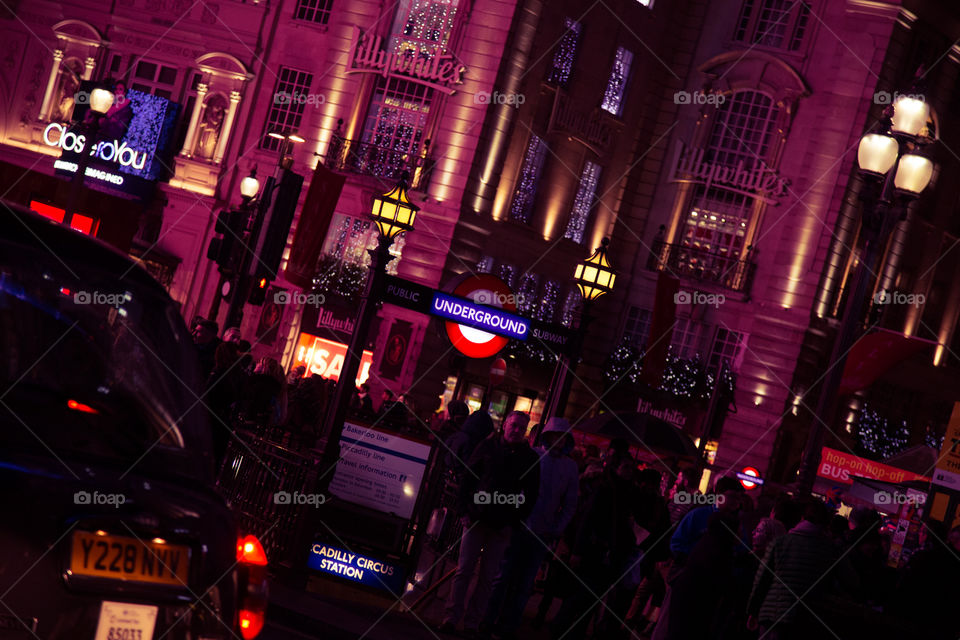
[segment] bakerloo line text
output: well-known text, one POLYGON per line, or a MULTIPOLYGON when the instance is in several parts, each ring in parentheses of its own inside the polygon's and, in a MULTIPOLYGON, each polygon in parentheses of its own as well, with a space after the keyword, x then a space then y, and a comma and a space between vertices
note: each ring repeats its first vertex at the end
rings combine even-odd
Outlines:
MULTIPOLYGON (((147 153, 143 151, 138 151, 128 146, 126 142, 115 140, 104 140, 96 144, 90 151, 90 155, 107 162, 114 162, 122 166, 142 170, 145 166, 147 153)), ((86 136, 68 130, 62 125, 58 123, 50 123, 43 132, 43 142, 49 146, 59 147, 68 152, 83 153, 86 146, 86 136)))

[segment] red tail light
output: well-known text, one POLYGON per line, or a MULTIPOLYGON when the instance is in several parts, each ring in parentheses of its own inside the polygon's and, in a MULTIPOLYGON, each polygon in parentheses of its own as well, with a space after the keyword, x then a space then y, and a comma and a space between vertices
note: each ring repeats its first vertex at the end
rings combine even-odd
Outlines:
POLYGON ((238 540, 237 551, 237 562, 258 566, 267 566, 267 561, 266 555, 262 546, 258 539, 252 535, 248 535, 238 540))
POLYGON ((247 535, 239 538, 237 543, 238 581, 238 604, 237 625, 243 640, 252 640, 261 632, 264 625, 268 598, 267 579, 267 557, 262 545, 255 535, 247 535))
POLYGON ((239 622, 240 632, 244 640, 251 640, 259 634, 264 626, 265 616, 263 611, 251 611, 243 609, 239 614, 239 622))

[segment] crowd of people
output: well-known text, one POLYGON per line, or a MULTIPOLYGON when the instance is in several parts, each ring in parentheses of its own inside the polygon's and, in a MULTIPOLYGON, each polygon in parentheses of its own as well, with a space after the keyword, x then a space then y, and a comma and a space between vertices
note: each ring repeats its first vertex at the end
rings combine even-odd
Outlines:
MULTIPOLYGON (((921 528, 920 547, 901 570, 887 566, 890 531, 877 511, 857 507, 845 518, 814 497, 747 493, 735 477, 720 477, 707 495, 698 492, 699 473, 644 464, 633 456, 628 442, 614 438, 604 452, 592 445, 577 447, 568 421, 557 417, 531 427, 527 413, 509 413, 499 430, 485 409, 470 413, 466 403, 454 400, 427 425, 409 398, 384 390, 377 402, 366 384, 359 386, 350 406, 352 416, 393 429, 440 441, 452 518, 459 532, 459 555, 439 632, 477 638, 512 639, 519 632, 527 605, 538 584, 541 595, 531 626, 549 628, 552 637, 564 640, 649 638, 653 640, 838 638, 885 637, 866 629, 874 623, 895 636, 905 627, 924 639, 956 640, 960 627, 950 609, 960 592, 952 573, 960 568, 960 526, 950 530, 933 522, 921 528)), ((202 399, 211 415, 215 451, 220 461, 237 426, 282 427, 308 446, 315 442, 336 383, 296 368, 287 376, 275 358, 252 359, 249 345, 234 327, 217 338, 217 324, 199 317, 191 327, 205 377, 202 399)))
POLYGON ((956 639, 960 626, 950 615, 949 601, 960 594, 949 572, 960 567, 960 526, 947 533, 930 526, 920 549, 901 570, 888 567, 889 533, 878 511, 858 506, 846 518, 815 497, 751 495, 734 476, 720 477, 706 496, 696 489, 693 470, 677 473, 638 462, 626 441, 612 440, 607 451, 576 447, 568 422, 560 417, 529 429, 533 446, 527 440, 529 417, 519 412, 510 413, 499 431, 486 411, 471 413, 445 442, 449 482, 455 486, 457 523, 462 527, 458 560, 439 632, 474 638, 510 639, 516 636, 539 579, 542 595, 530 625, 547 626, 553 638, 650 638, 654 640, 840 638, 885 637, 873 629, 884 629, 893 636, 908 628, 925 638, 956 639))

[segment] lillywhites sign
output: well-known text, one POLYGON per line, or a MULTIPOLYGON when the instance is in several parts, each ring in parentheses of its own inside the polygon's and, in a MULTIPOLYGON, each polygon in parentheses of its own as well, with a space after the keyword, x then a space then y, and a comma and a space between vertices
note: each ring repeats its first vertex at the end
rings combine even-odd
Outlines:
POLYGON ((669 178, 671 182, 703 183, 708 189, 712 186, 720 187, 738 193, 757 198, 771 205, 778 205, 777 198, 786 194, 789 180, 784 178, 758 160, 754 168, 746 168, 742 160, 735 166, 724 165, 705 161, 705 149, 688 147, 680 143, 676 148, 669 178))
MULTIPOLYGON (((123 167, 131 167, 138 170, 143 170, 146 164, 147 156, 146 152, 133 149, 125 141, 113 140, 105 140, 99 142, 90 149, 89 155, 105 162, 115 163, 123 167)), ((43 131, 43 141, 46 145, 60 148, 67 152, 82 154, 85 150, 87 143, 86 136, 67 130, 64 125, 57 123, 51 123, 43 131)))
POLYGON ((549 129, 559 131, 564 131, 572 134, 599 155, 603 155, 612 143, 614 134, 611 128, 603 120, 598 110, 588 114, 575 108, 570 100, 564 95, 558 91, 553 107, 549 129))
POLYGON ((453 94, 457 91, 454 87, 463 83, 463 76, 467 71, 455 57, 440 50, 438 45, 436 52, 429 55, 417 45, 403 53, 389 52, 381 48, 384 44, 382 37, 362 32, 357 26, 354 30, 347 73, 376 73, 385 77, 397 77, 453 94))

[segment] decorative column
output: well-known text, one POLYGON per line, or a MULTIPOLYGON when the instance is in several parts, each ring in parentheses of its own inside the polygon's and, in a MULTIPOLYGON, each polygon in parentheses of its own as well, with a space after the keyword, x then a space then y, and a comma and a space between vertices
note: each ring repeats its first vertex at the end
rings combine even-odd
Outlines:
POLYGON ((214 155, 214 163, 219 164, 222 160, 236 114, 241 97, 240 91, 231 91, 230 98, 230 104, 221 129, 214 155))
POLYGON ((53 64, 49 75, 45 92, 38 117, 39 120, 46 120, 49 112, 51 102, 53 98, 53 94, 64 53, 63 49, 56 49, 53 53, 53 64))
POLYGON ((96 59, 93 57, 86 57, 84 71, 82 78, 83 80, 88 81, 91 79, 93 72, 96 66, 96 59))
POLYGON ((196 97, 193 108, 181 155, 189 157, 193 155, 196 143, 197 130, 201 111, 203 107, 204 100, 208 87, 206 83, 199 83, 196 92, 196 97))

